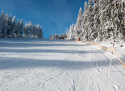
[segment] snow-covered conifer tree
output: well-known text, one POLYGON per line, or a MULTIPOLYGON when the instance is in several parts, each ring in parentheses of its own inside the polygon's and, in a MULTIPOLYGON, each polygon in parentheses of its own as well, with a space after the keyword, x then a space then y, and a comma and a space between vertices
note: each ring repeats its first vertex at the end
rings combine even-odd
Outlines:
POLYGON ((15 37, 16 27, 16 17, 14 16, 12 20, 12 37, 16 38, 15 37))
POLYGON ((33 27, 32 22, 29 21, 29 36, 30 38, 33 34, 33 27))
POLYGON ((37 31, 36 29, 36 34, 37 38, 39 38, 40 32, 40 26, 39 23, 36 27, 37 31))
POLYGON ((94 0, 93 12, 92 12, 94 16, 93 15, 94 21, 94 25, 93 27, 94 33, 93 35, 95 40, 96 39, 99 37, 99 29, 100 25, 98 24, 100 24, 99 13, 99 0, 94 0))
POLYGON ((41 28, 40 26, 39 37, 39 38, 43 38, 42 26, 41 28))
POLYGON ((118 0, 117 2, 117 6, 118 16, 119 22, 118 26, 119 24, 119 29, 122 35, 121 38, 123 40, 125 40, 125 26, 124 28, 125 24, 125 20, 124 15, 125 17, 125 10, 124 12, 125 8, 125 1, 123 0, 118 0))
POLYGON ((5 23, 4 33, 4 37, 7 38, 8 25, 8 15, 7 13, 4 17, 5 23))
POLYGON ((11 36, 12 34, 12 20, 11 13, 8 19, 8 28, 7 35, 11 36))
POLYGON ((1 33, 2 29, 1 26, 2 28, 1 16, 0 17, 0 39, 1 37, 1 33))
POLYGON ((28 23, 27 21, 24 27, 24 36, 27 38, 29 35, 28 23))
POLYGON ((88 40, 91 41, 92 41, 92 37, 94 36, 90 35, 93 33, 93 24, 94 26, 93 22, 94 18, 93 20, 93 13, 92 15, 93 8, 92 4, 93 4, 92 0, 89 0, 89 1, 88 5, 89 3, 88 8, 88 15, 87 13, 88 17, 87 15, 87 20, 88 32, 87 30, 88 34, 88 40))
POLYGON ((88 6, 87 2, 85 2, 84 7, 83 19, 82 26, 83 30, 82 28, 82 32, 84 35, 83 36, 83 40, 86 41, 88 40, 88 19, 87 21, 88 17, 87 19, 88 15, 88 6))
POLYGON ((19 39, 20 35, 20 25, 19 18, 16 24, 16 37, 18 37, 19 39))
POLYGON ((68 39, 70 39, 70 33, 68 29, 67 28, 66 34, 68 39))
POLYGON ((59 35, 55 33, 55 38, 53 39, 59 39, 61 37, 59 35))
POLYGON ((49 39, 52 39, 52 36, 51 33, 49 39))
POLYGON ((35 38, 36 37, 36 33, 37 29, 36 26, 38 25, 34 26, 33 27, 33 37, 35 38))
POLYGON ((72 39, 74 40, 76 36, 76 34, 75 29, 74 29, 76 25, 75 24, 71 24, 73 25, 70 25, 69 33, 69 37, 67 38, 72 39))
POLYGON ((78 38, 83 37, 81 35, 82 31, 82 27, 83 15, 82 8, 80 8, 79 11, 77 20, 76 25, 77 26, 73 26, 74 28, 74 32, 76 33, 75 37, 76 35, 75 39, 78 40, 78 38))
POLYGON ((22 35, 24 31, 23 27, 24 23, 23 25, 23 19, 21 19, 20 24, 20 38, 22 38, 22 35))
POLYGON ((55 39, 57 39, 57 34, 55 32, 55 39))
POLYGON ((0 25, 1 37, 4 37, 4 31, 6 27, 5 24, 5 20, 4 15, 5 17, 3 10, 0 18, 1 22, 0 20, 0 25))

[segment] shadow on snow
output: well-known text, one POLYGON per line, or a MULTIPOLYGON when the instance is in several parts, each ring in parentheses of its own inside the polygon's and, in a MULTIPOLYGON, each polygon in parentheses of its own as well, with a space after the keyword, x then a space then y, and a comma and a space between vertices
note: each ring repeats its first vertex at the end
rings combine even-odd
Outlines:
MULTIPOLYGON (((84 61, 74 61, 58 60, 40 60, 36 59, 38 60, 34 59, 33 60, 31 59, 18 59, 17 61, 13 61, 17 59, 15 58, 14 60, 14 58, 8 61, 0 61, 0 70, 7 69, 13 69, 28 68, 43 67, 51 67, 65 69, 77 70, 82 69, 87 69, 94 68, 95 66, 95 65, 94 61, 86 61, 88 60, 84 61)), ((103 61, 102 59, 100 67, 101 66, 109 66, 109 61, 103 61)))

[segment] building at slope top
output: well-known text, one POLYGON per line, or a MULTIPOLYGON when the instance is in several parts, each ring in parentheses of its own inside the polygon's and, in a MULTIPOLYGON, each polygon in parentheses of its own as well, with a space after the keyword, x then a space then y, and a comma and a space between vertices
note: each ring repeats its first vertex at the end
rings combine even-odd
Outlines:
POLYGON ((56 34, 54 35, 50 35, 49 39, 63 39, 67 38, 67 35, 65 34, 58 35, 56 34))
POLYGON ((29 23, 26 22, 25 26, 24 26, 22 18, 20 22, 19 19, 18 19, 17 23, 16 21, 16 17, 14 16, 12 20, 11 15, 11 13, 9 17, 8 17, 7 13, 5 16, 2 10, 2 13, 0 17, 0 38, 5 38, 9 37, 10 38, 16 38, 14 37, 19 38, 24 38, 22 37, 28 38, 32 38, 30 37, 37 38, 43 38, 42 26, 41 28, 39 24, 35 26, 29 21, 29 23))
POLYGON ((69 39, 73 39, 78 40, 79 37, 82 41, 95 41, 93 40, 100 41, 111 41, 124 40, 125 38, 125 0, 89 0, 87 4, 87 2, 85 2, 84 7, 84 12, 82 12, 82 8, 80 8, 77 19, 76 24, 74 24, 70 25, 70 29, 68 30, 67 31, 67 36, 69 39))

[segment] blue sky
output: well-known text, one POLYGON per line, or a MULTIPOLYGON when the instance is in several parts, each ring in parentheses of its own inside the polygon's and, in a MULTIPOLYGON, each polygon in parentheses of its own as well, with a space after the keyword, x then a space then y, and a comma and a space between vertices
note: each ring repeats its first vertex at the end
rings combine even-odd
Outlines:
POLYGON ((62 34, 66 33, 66 30, 69 29, 69 28, 71 24, 75 24, 78 16, 79 8, 82 7, 80 8, 84 9, 84 2, 88 0, 0 0, 0 8, 1 14, 3 9, 5 15, 6 14, 11 15, 13 16, 11 17, 16 16, 16 20, 20 20, 23 19, 25 26, 25 23, 31 21, 33 25, 37 25, 39 23, 40 25, 43 29, 43 35, 45 38, 49 38, 50 34, 62 34))

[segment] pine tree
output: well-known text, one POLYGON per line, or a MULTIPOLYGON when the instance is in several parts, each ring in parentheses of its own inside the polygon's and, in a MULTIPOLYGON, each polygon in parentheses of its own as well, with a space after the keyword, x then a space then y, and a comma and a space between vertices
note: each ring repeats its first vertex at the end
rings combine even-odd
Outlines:
POLYGON ((3 12, 3 10, 0 18, 2 19, 0 19, 1 21, 0 29, 1 31, 1 37, 4 37, 4 32, 6 27, 5 23, 5 19, 4 16, 5 16, 3 12))
POLYGON ((21 39, 24 31, 23 27, 24 23, 23 25, 23 20, 21 18, 20 25, 20 37, 21 39))
POLYGON ((56 34, 55 32, 55 38, 53 39, 59 39, 60 38, 59 34, 56 34))
POLYGON ((55 32, 55 36, 54 39, 57 39, 57 34, 55 32))
POLYGON ((93 12, 93 8, 92 4, 93 4, 92 0, 89 0, 88 11, 88 19, 87 17, 88 23, 88 32, 89 36, 88 34, 88 40, 91 41, 93 40, 93 36, 94 32, 93 34, 94 30, 93 32, 94 20, 94 16, 92 12, 93 12))
POLYGON ((36 33, 37 29, 36 26, 38 25, 34 26, 33 27, 33 37, 35 38, 36 37, 36 33))
POLYGON ((117 2, 117 6, 118 14, 119 24, 120 28, 119 28, 121 31, 122 36, 121 37, 122 40, 125 40, 125 27, 124 29, 125 23, 124 24, 125 20, 124 17, 125 13, 124 11, 125 5, 125 1, 121 0, 118 0, 117 2))
POLYGON ((75 26, 77 25, 73 24, 71 26, 70 24, 69 35, 69 39, 73 39, 72 40, 76 39, 75 36, 76 38, 76 34, 75 29, 76 31, 75 26))
POLYGON ((40 25, 39 24, 35 27, 37 28, 36 33, 37 38, 39 38, 40 34, 40 25))
POLYGON ((33 27, 32 22, 29 21, 29 37, 33 36, 33 27))
POLYGON ((74 28, 76 35, 75 39, 78 40, 78 38, 82 37, 80 35, 82 32, 82 27, 83 15, 82 8, 80 8, 79 11, 77 20, 76 25, 74 28))
POLYGON ((16 17, 14 16, 12 20, 12 37, 15 38, 15 37, 16 33, 15 35, 16 31, 16 17))
POLYGON ((40 35, 39 33, 39 38, 43 38, 43 34, 42 27, 40 27, 40 33, 39 31, 40 35))
POLYGON ((86 41, 88 41, 88 17, 87 19, 88 15, 88 6, 87 2, 85 2, 84 7, 84 12, 83 17, 84 15, 82 25, 83 30, 82 28, 82 32, 84 35, 83 36, 83 40, 86 41))
POLYGON ((69 32, 67 28, 66 35, 69 40, 69 32))
POLYGON ((92 40, 97 40, 97 39, 99 35, 99 23, 100 25, 99 14, 98 16, 99 12, 99 2, 98 4, 99 0, 94 0, 93 4, 94 2, 92 13, 92 20, 93 18, 92 22, 93 26, 92 27, 92 31, 93 29, 91 36, 92 36, 92 40))
POLYGON ((7 35, 11 36, 12 34, 12 20, 11 13, 8 20, 8 28, 7 35))
POLYGON ((16 37, 18 37, 19 39, 20 35, 20 25, 19 18, 16 24, 16 30, 15 34, 16 32, 16 37))
POLYGON ((29 26, 28 28, 28 23, 27 21, 24 27, 24 35, 26 38, 29 37, 29 28, 28 30, 29 26))
POLYGON ((5 23, 4 33, 4 37, 7 38, 8 25, 8 15, 7 13, 4 17, 5 22, 4 25, 5 23))
POLYGON ((1 34, 2 28, 1 16, 0 17, 0 39, 2 36, 1 34))

